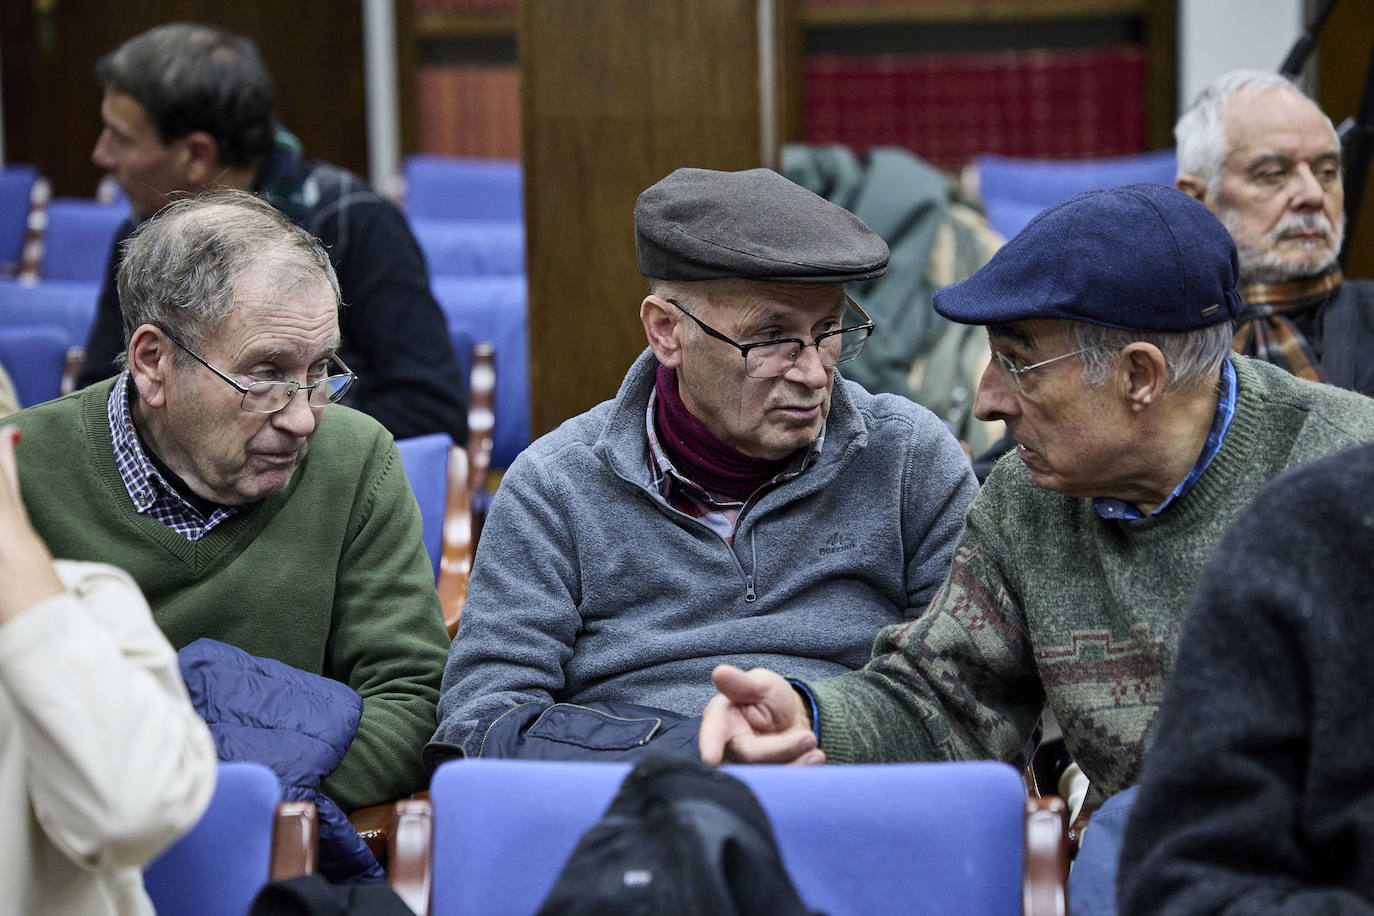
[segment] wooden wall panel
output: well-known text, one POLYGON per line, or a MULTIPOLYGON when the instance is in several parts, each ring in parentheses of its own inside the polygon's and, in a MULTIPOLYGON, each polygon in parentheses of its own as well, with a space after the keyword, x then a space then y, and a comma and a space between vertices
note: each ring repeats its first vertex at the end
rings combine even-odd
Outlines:
POLYGON ((0 60, 3 64, 6 159, 33 163, 52 179, 57 194, 91 196, 101 173, 88 159, 99 130, 100 89, 93 74, 97 59, 126 39, 156 25, 176 20, 205 22, 248 35, 258 43, 275 83, 279 119, 301 139, 309 156, 327 159, 366 175, 366 124, 361 2, 351 0, 301 3, 293 2, 198 0, 68 0, 42 5, 29 0, 0 0, 0 60))
MULTIPOLYGON (((1315 66, 1318 102, 1338 127, 1347 118, 1358 112, 1367 71, 1374 53, 1374 3, 1348 0, 1336 6, 1318 39, 1315 66)), ((1356 233, 1350 240, 1344 268, 1347 277, 1374 278, 1374 173, 1366 177, 1365 191, 1356 233)), ((1356 201, 1346 199, 1347 211, 1355 207, 1356 201)))
POLYGON ((629 365, 646 344, 637 311, 648 284, 638 273, 634 253, 632 211, 638 193, 677 167, 686 166, 733 170, 758 166, 762 162, 758 78, 758 9, 755 0, 524 0, 518 14, 528 257, 532 435, 538 435, 614 394, 629 365))

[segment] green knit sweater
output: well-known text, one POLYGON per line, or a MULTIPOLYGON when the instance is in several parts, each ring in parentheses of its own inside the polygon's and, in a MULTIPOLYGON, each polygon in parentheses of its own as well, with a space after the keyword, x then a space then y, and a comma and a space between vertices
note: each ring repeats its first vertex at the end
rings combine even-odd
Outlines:
POLYGON ((193 544, 151 516, 137 514, 115 464, 105 404, 113 382, 103 382, 72 395, 25 410, 12 419, 24 432, 17 454, 24 498, 31 518, 55 557, 109 562, 128 571, 144 591, 160 628, 177 649, 206 636, 345 683, 365 699, 362 719, 349 751, 321 788, 346 810, 393 799, 425 787, 420 751, 434 731, 437 690, 447 653, 447 643, 431 567, 421 544, 419 512, 390 435, 372 419, 340 405, 326 409, 307 456, 283 492, 245 508, 193 544))
POLYGON ((994 758, 1023 764, 1033 745, 1038 718, 1046 702, 1059 720, 1069 750, 1093 782, 1109 795, 1134 783, 1148 749, 1187 599, 1213 546, 1267 480, 1288 467, 1374 440, 1374 399, 1300 380, 1273 366, 1236 357, 1239 401, 1222 448, 1192 490, 1157 516, 1135 522, 1101 519, 1088 498, 1075 499, 1037 488, 1019 457, 1001 460, 970 508, 949 576, 923 617, 881 631, 866 669, 808 685, 819 701, 821 745, 832 762, 994 758))

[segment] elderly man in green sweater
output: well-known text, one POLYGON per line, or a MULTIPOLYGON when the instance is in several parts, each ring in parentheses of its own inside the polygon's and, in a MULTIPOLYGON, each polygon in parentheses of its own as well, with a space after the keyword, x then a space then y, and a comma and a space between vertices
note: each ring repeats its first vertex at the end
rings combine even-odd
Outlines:
POLYGON ((707 762, 860 762, 994 758, 1023 764, 1034 747, 1039 717, 1047 704, 1057 718, 1070 753, 1106 795, 1136 783, 1152 734, 1187 600, 1212 548, 1265 482, 1285 468, 1374 440, 1374 399, 1299 379, 1273 366, 1231 355, 1231 322, 1239 312, 1236 247, 1220 222, 1198 201, 1159 184, 1082 193, 1042 213, 972 278, 936 293, 936 310, 953 321, 987 326, 994 359, 982 378, 974 409, 981 419, 1004 419, 1018 447, 1000 461, 970 508, 949 575, 924 616, 881 631, 866 669, 826 680, 790 683, 774 671, 719 667, 699 737, 707 762))
POLYGON ((322 245, 271 206, 246 192, 225 192, 176 202, 142 225, 126 249, 119 275, 127 363, 118 376, 69 396, 20 412, 11 421, 24 431, 17 455, 29 516, 55 556, 112 563, 128 571, 145 593, 160 628, 177 648, 206 636, 346 684, 362 697, 362 717, 347 751, 321 788, 345 810, 392 799, 424 787, 420 749, 435 728, 435 702, 448 644, 429 565, 421 543, 419 514, 391 436, 374 419, 334 403, 355 378, 339 358, 339 285, 322 245))

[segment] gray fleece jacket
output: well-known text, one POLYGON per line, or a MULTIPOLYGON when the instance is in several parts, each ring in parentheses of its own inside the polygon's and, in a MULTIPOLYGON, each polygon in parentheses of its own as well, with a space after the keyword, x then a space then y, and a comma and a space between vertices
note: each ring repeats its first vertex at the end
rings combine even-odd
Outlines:
POLYGON ((874 396, 837 376, 822 454, 803 474, 764 492, 738 519, 733 546, 701 522, 671 508, 652 485, 644 418, 658 363, 647 349, 630 370, 616 398, 568 421, 524 450, 504 477, 483 530, 464 614, 443 678, 436 740, 476 753, 486 724, 520 703, 628 702, 695 716, 714 692, 709 673, 718 663, 776 668, 800 678, 820 678, 863 667, 882 626, 920 615, 944 579, 976 484, 968 461, 951 435, 929 411, 899 396, 874 396))

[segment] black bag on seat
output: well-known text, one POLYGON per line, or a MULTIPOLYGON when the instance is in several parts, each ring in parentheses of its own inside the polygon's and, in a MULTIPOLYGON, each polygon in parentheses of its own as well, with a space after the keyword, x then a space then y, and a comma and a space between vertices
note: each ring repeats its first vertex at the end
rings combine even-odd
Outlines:
POLYGON ((741 781, 700 761, 674 755, 649 754, 628 775, 603 818, 582 837, 538 913, 542 916, 696 916, 700 914, 780 916, 810 916, 784 868, 770 822, 757 799, 741 781))

